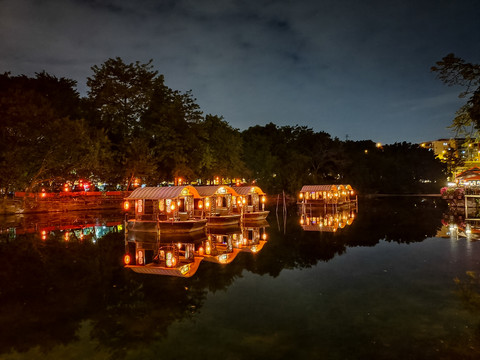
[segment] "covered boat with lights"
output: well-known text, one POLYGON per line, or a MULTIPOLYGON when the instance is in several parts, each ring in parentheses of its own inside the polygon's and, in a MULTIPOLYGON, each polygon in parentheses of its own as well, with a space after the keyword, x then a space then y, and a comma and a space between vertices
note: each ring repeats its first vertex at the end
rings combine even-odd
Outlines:
POLYGON ((234 211, 241 214, 243 220, 248 221, 258 221, 265 220, 269 213, 269 211, 265 209, 266 195, 260 187, 256 186, 240 186, 231 188, 236 192, 236 201, 234 205, 234 211))
POLYGON ((357 201, 357 196, 351 185, 304 185, 300 191, 298 197, 298 205, 321 206, 325 207, 328 206, 351 205, 356 205, 357 201))
POLYGON ((133 191, 125 200, 124 207, 126 210, 133 206, 134 208, 134 217, 126 216, 126 227, 127 231, 166 233, 187 233, 199 231, 205 231, 207 219, 194 217, 195 207, 195 199, 201 199, 201 197, 195 188, 191 186, 175 186, 171 187, 149 187, 139 188, 133 191))
POLYGON ((198 192, 201 198, 201 199, 195 201, 195 207, 200 210, 196 210, 197 217, 205 216, 208 221, 207 226, 222 226, 239 225, 241 214, 233 212, 236 195, 235 191, 231 187, 220 185, 216 186, 195 186, 195 188, 198 192))

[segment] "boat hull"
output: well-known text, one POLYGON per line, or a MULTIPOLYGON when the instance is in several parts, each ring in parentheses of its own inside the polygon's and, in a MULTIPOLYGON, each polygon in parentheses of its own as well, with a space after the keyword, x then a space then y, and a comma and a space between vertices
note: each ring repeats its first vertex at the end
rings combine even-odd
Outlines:
POLYGON ((207 219, 200 219, 196 220, 170 221, 159 221, 157 222, 153 221, 133 220, 129 220, 127 226, 128 231, 141 232, 155 232, 160 231, 160 233, 173 234, 192 233, 196 232, 205 231, 205 227, 207 223, 207 219))
POLYGON ((257 221, 266 220, 267 217, 269 213, 269 211, 260 211, 256 212, 247 212, 243 214, 243 217, 244 221, 257 221))
POLYGON ((237 225, 240 223, 241 215, 239 214, 231 214, 231 215, 209 216, 207 216, 207 225, 210 226, 226 226, 237 225))

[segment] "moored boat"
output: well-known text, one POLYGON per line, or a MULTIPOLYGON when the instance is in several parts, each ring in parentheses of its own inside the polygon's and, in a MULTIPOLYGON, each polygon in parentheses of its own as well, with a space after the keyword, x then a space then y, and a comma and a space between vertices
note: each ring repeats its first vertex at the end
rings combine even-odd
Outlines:
POLYGON ((127 231, 171 233, 187 233, 199 231, 204 231, 207 219, 194 217, 195 205, 195 199, 201 198, 195 188, 187 185, 188 186, 158 187, 149 187, 139 188, 133 191, 126 199, 125 208, 128 208, 133 205, 135 213, 133 218, 127 218, 127 231))
POLYGON ((227 186, 195 186, 196 189, 201 197, 201 200, 196 200, 198 211, 196 211, 197 217, 206 216, 208 226, 227 226, 239 224, 241 215, 233 212, 234 198, 236 194, 234 190, 227 186), (205 211, 201 211, 202 207, 205 211))
POLYGON ((233 209, 238 213, 240 213, 245 221, 258 221, 265 220, 269 213, 269 211, 265 209, 266 195, 260 187, 256 186, 241 186, 237 187, 232 187, 237 196, 236 207, 233 209))
POLYGON ((297 205, 307 205, 311 207, 320 206, 324 207, 333 206, 356 205, 357 201, 357 196, 351 185, 333 185, 304 185, 299 192, 297 205))

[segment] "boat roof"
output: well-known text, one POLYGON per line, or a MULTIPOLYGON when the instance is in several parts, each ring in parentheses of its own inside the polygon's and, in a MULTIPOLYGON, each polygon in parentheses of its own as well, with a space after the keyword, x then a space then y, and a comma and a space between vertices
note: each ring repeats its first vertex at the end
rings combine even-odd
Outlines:
POLYGON ((203 197, 208 196, 212 196, 216 194, 227 194, 225 193, 235 194, 235 192, 231 187, 223 185, 213 185, 207 186, 209 185, 205 186, 195 186, 195 189, 198 191, 199 195, 203 197))
POLYGON ((151 200, 170 199, 176 198, 180 196, 191 195, 195 198, 199 198, 201 197, 198 192, 193 186, 188 185, 186 186, 156 187, 149 187, 137 188, 126 198, 132 200, 147 199, 151 200))
POLYGON ((300 191, 301 192, 307 192, 326 191, 338 191, 338 189, 337 185, 304 185, 300 191))
POLYGON ((247 195, 251 193, 256 193, 259 195, 266 195, 260 187, 256 186, 239 186, 237 187, 233 187, 233 189, 237 195, 247 195))

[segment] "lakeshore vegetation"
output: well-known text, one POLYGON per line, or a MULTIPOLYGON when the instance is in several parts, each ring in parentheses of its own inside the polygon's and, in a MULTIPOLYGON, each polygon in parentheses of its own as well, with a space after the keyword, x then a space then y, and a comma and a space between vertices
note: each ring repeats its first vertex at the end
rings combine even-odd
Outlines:
POLYGON ((244 179, 249 183, 254 182, 271 194, 284 192, 294 194, 305 184, 349 183, 362 193, 438 193, 446 180, 446 168, 431 152, 415 144, 404 142, 381 146, 372 141, 343 141, 322 131, 317 131, 305 126, 279 126, 273 123, 253 126, 242 131, 234 128, 220 115, 203 113, 191 91, 181 92, 166 85, 164 76, 155 71, 151 62, 126 64, 121 58, 110 58, 101 65, 92 67, 92 75, 87 79, 88 93, 82 98, 76 88, 76 81, 41 72, 32 77, 22 75, 14 76, 7 72, 0 75, 0 193, 5 196, 14 191, 35 191, 80 178, 111 184, 120 184, 125 189, 130 189, 135 178, 152 187, 181 177, 186 182, 198 181, 202 183, 216 179, 244 179))

